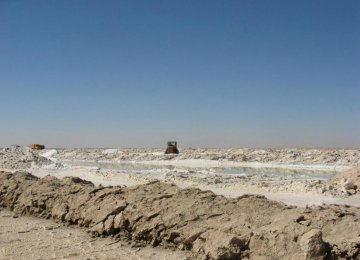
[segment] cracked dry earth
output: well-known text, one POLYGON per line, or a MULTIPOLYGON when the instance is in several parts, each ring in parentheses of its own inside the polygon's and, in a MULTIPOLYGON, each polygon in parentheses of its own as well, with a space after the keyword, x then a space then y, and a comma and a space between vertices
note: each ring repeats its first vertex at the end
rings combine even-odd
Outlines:
POLYGON ((157 182, 127 188, 121 187, 96 187, 91 183, 78 178, 68 177, 61 180, 50 176, 40 179, 28 173, 12 173, 0 172, 0 206, 5 207, 20 215, 31 215, 85 228, 94 236, 111 237, 127 241, 138 246, 149 245, 155 247, 180 250, 191 253, 191 259, 346 259, 360 259, 360 208, 332 205, 305 208, 289 207, 284 204, 268 200, 264 196, 247 195, 234 199, 230 199, 197 189, 181 189, 174 185, 157 182))

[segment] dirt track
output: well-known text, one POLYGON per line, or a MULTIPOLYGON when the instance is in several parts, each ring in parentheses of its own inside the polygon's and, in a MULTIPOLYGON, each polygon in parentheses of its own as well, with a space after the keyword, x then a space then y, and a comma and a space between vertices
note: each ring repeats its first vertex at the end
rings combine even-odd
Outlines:
POLYGON ((97 236, 113 236, 137 243, 191 251, 194 257, 206 259, 266 259, 339 259, 358 259, 360 252, 360 209, 346 206, 330 206, 307 208, 296 208, 268 200, 264 197, 247 195, 236 199, 228 199, 200 189, 181 189, 176 186, 157 182, 130 188, 112 187, 96 187, 91 183, 75 178, 65 178, 61 180, 51 177, 39 179, 30 174, 22 173, 11 174, 3 172, 0 175, 0 205, 21 214, 33 215, 84 227, 97 236))
POLYGON ((84 259, 112 259, 141 260, 150 260, 154 259, 165 260, 187 260, 186 252, 147 247, 135 247, 126 243, 109 238, 94 238, 81 229, 73 227, 67 227, 49 220, 27 216, 17 216, 12 212, 0 209, 0 259, 6 260, 59 259, 86 260, 84 259))

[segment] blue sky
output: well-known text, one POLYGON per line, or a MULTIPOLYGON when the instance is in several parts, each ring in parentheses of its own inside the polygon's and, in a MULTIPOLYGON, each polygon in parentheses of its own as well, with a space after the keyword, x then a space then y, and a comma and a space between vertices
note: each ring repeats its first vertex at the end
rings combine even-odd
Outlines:
POLYGON ((180 146, 223 147, 360 147, 360 1, 209 1, 106 1, 0 0, 0 147, 12 144, 42 143, 54 147, 74 146, 91 147, 161 147, 169 140, 178 140, 180 146))

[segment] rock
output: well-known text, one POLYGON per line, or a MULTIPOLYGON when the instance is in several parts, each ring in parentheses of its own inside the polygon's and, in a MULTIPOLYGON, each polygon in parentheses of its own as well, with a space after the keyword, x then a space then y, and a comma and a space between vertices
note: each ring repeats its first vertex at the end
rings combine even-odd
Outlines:
POLYGON ((352 190, 350 189, 359 190, 360 188, 360 166, 358 165, 352 169, 338 174, 330 180, 328 182, 333 185, 340 187, 346 190, 352 190))
POLYGON ((351 194, 347 189, 343 187, 341 190, 342 194, 347 195, 351 195, 351 194))
POLYGON ((330 251, 328 259, 359 259, 360 257, 360 237, 353 239, 349 241, 342 241, 341 243, 334 245, 331 249, 331 253, 330 251))
POLYGON ((223 182, 219 179, 217 178, 216 178, 214 180, 214 184, 218 184, 223 182))
POLYGON ((352 180, 353 179, 346 179, 345 178, 341 179, 341 183, 340 181, 342 187, 347 190, 354 189, 354 184, 352 180))
POLYGON ((321 194, 325 192, 326 190, 326 188, 324 187, 320 187, 318 188, 317 189, 318 193, 322 193, 321 194))
POLYGON ((322 238, 322 232, 317 229, 313 229, 303 235, 300 240, 300 244, 301 248, 305 254, 306 259, 323 259, 323 258, 326 254, 325 246, 323 241, 322 238))
POLYGON ((110 215, 104 223, 104 230, 107 234, 111 234, 113 232, 111 232, 113 227, 114 221, 115 216, 114 215, 110 215))
POLYGON ((122 212, 117 215, 116 216, 114 219, 114 228, 118 229, 125 228, 126 228, 127 224, 126 223, 125 217, 124 219, 122 212))
POLYGON ((355 195, 356 194, 356 190, 355 189, 351 189, 347 191, 350 195, 355 195))

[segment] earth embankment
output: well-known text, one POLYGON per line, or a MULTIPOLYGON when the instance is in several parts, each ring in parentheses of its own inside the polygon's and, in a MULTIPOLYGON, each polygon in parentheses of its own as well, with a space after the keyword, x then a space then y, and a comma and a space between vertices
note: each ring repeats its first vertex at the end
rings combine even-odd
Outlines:
POLYGON ((358 259, 360 254, 360 208, 332 205, 307 208, 290 207, 258 195, 247 195, 234 199, 230 199, 197 189, 181 189, 174 185, 155 182, 128 188, 124 187, 96 187, 91 182, 69 177, 61 180, 53 177, 38 178, 28 173, 13 173, 0 172, 0 206, 8 208, 18 214, 31 215, 52 219, 85 228, 95 236, 112 236, 142 244, 191 251, 195 258, 210 259, 259 259, 263 257, 270 259, 358 259))

